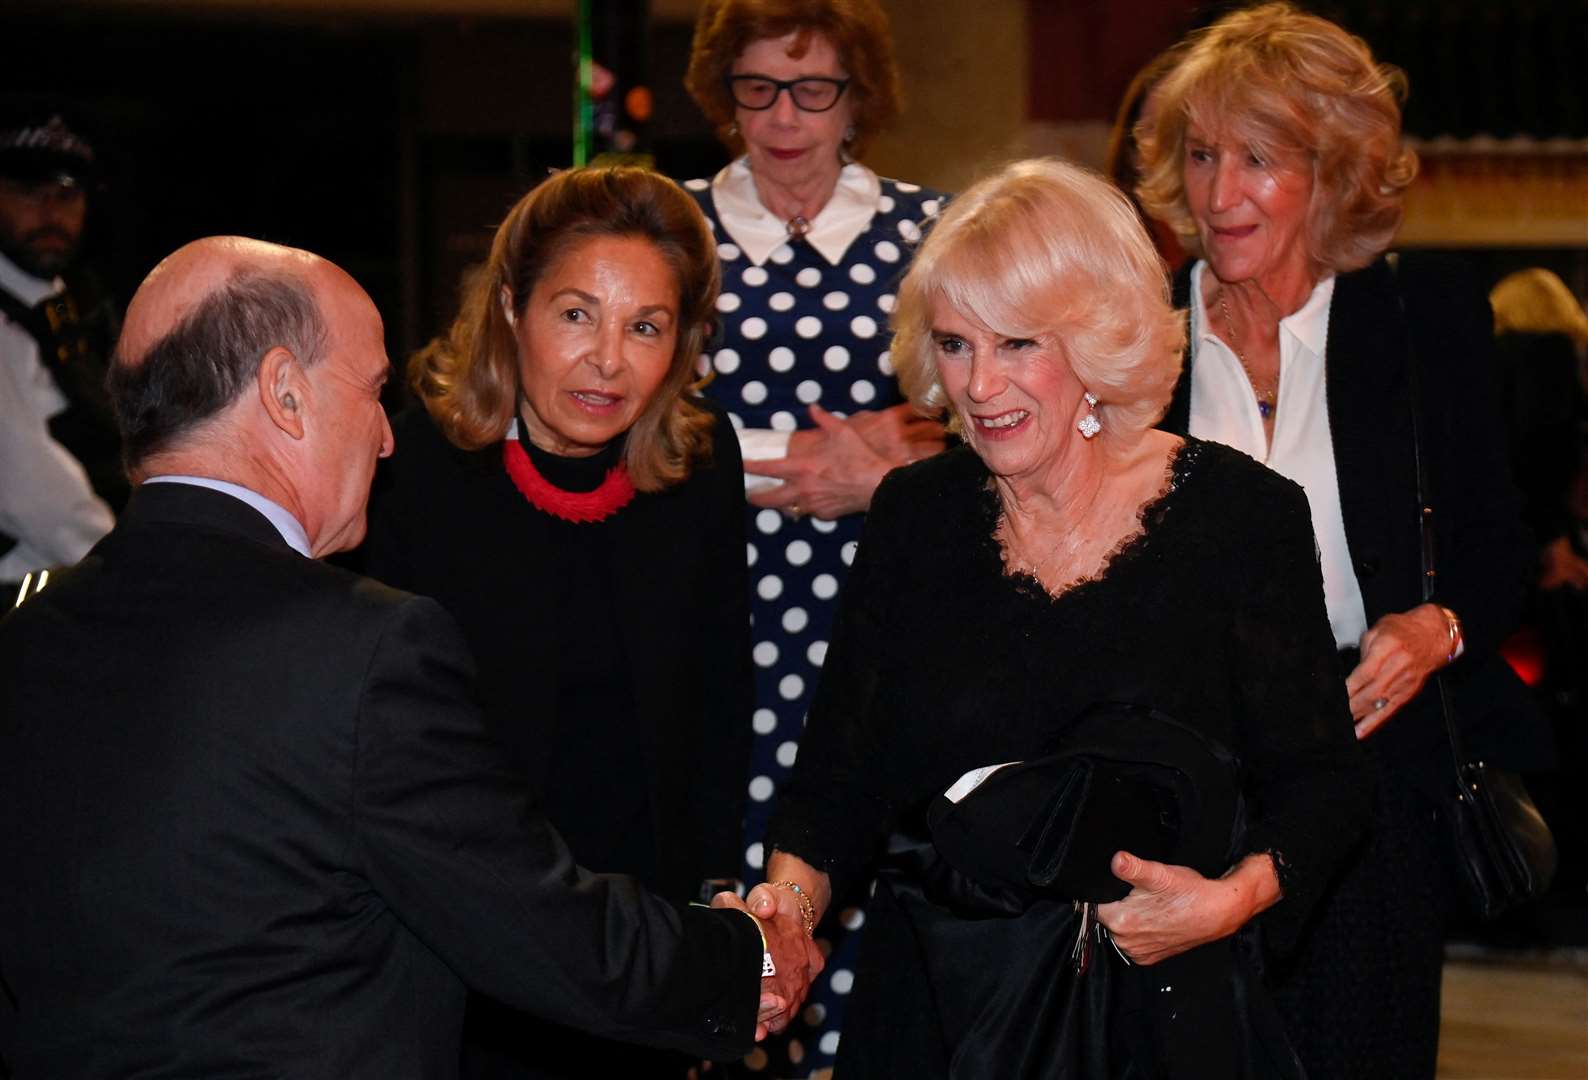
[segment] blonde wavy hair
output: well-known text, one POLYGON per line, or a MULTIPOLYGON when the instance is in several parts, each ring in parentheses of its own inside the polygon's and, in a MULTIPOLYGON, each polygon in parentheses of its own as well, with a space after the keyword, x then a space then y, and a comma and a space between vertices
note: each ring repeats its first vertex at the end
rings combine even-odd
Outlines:
POLYGON ((462 449, 478 449, 503 439, 513 418, 520 384, 516 340, 501 300, 505 289, 516 317, 521 317, 534 287, 549 267, 582 242, 595 237, 639 237, 652 243, 673 271, 679 292, 676 347, 666 376, 628 433, 623 455, 632 481, 639 491, 655 492, 685 480, 694 464, 709 460, 713 418, 689 393, 693 366, 710 333, 719 283, 718 261, 710 228, 693 199, 672 181, 642 167, 580 168, 558 172, 522 198, 497 229, 489 258, 466 282, 459 314, 447 332, 414 355, 408 370, 409 384, 448 440, 462 449))
MULTIPOLYGON (((1056 336, 1075 375, 1099 400, 1097 412, 1106 436, 1102 444, 1124 454, 1165 412, 1181 367, 1185 320, 1172 306, 1165 267, 1128 198, 1098 174, 1056 159, 1032 159, 1013 163, 977 182, 951 202, 918 251, 899 290, 893 321, 892 361, 904 392, 920 412, 937 416, 948 403, 940 381, 931 325, 933 303, 940 299, 964 315, 1011 337, 1056 336)), ((950 416, 950 426, 959 430, 959 417, 950 416)))
POLYGON ((1376 62, 1366 42, 1325 19, 1304 13, 1288 3, 1269 3, 1232 13, 1189 39, 1181 61, 1156 86, 1135 133, 1142 165, 1137 194, 1147 211, 1169 224, 1193 255, 1204 254, 1182 180, 1187 127, 1193 123, 1209 134, 1224 133, 1243 141, 1264 159, 1282 151, 1301 151, 1312 164, 1313 193, 1304 234, 1314 266, 1339 272, 1365 267, 1388 248, 1401 222, 1404 194, 1418 172, 1417 154, 1401 142, 1401 108, 1408 84, 1399 68, 1376 62))

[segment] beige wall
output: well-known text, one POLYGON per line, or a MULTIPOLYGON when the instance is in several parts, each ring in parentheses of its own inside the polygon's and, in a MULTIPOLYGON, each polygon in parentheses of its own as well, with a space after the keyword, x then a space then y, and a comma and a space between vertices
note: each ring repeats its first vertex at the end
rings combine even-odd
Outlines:
POLYGON ((869 154, 868 164, 883 174, 952 191, 961 190, 976 174, 1021 152, 1027 109, 1027 58, 1025 0, 974 0, 965 3, 942 0, 883 0, 892 20, 906 98, 906 112, 894 129, 880 138, 869 154))

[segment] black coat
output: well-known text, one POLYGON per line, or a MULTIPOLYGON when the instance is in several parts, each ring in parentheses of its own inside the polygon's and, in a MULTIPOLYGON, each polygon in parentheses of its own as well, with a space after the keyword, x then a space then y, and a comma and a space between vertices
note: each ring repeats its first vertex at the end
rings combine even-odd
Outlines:
MULTIPOLYGON (((660 892, 676 900, 693 899, 705 877, 737 877, 741 859, 753 698, 743 504, 743 475, 736 438, 724 414, 716 413, 712 461, 664 493, 641 494, 607 521, 578 527, 604 532, 611 545, 617 615, 649 780, 660 892)), ((358 553, 365 571, 387 583, 438 600, 459 623, 480 667, 483 704, 490 723, 527 771, 532 790, 542 789, 547 747, 558 726, 582 720, 550 714, 558 678, 555 662, 566 615, 544 599, 557 593, 554 523, 528 503, 504 471, 499 443, 471 453, 450 445, 423 410, 416 407, 394 423, 396 450, 377 478, 368 539, 358 553)))
POLYGON ((749 1048, 757 1001, 759 938, 742 914, 676 908, 619 879, 580 871, 484 728, 472 691, 472 664, 451 619, 436 605, 292 553, 265 518, 231 496, 181 485, 148 485, 136 492, 120 525, 81 563, 0 623, 0 975, 0 1054, 19 1078, 150 1074, 217 1077, 452 1077, 466 984, 523 1008, 613 1036, 725 1057, 749 1048))
MULTIPOLYGON (((1505 457, 1505 418, 1492 347, 1492 318, 1486 298, 1462 264, 1444 257, 1407 255, 1394 274, 1385 260, 1337 278, 1329 313, 1326 370, 1327 404, 1345 532, 1370 627, 1387 613, 1407 611, 1422 602, 1418 508, 1408 375, 1408 320, 1416 356, 1422 450, 1434 510, 1437 580, 1435 599, 1462 618, 1467 651, 1446 673, 1469 749, 1506 768, 1542 768, 1551 763, 1552 751, 1546 726, 1521 683, 1496 652, 1517 622, 1531 564, 1529 540, 1505 457), (1404 296, 1405 318, 1396 293, 1404 296)), ((1431 685, 1370 740, 1386 759, 1401 767, 1427 791, 1451 775, 1442 715, 1431 685)), ((1188 427, 1192 360, 1189 354, 1162 427, 1183 434, 1188 427)), ((1189 304, 1190 266, 1176 278, 1175 303, 1189 304)))

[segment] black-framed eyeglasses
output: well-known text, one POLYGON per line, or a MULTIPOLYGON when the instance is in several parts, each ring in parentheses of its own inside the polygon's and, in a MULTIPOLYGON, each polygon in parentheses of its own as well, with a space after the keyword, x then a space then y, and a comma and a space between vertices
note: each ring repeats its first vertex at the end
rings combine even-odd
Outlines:
POLYGON ((753 111, 763 111, 772 107, 781 93, 786 90, 796 107, 802 111, 817 113, 827 111, 834 107, 850 82, 850 78, 807 77, 791 80, 781 80, 759 75, 733 75, 726 78, 729 93, 738 106, 753 111))

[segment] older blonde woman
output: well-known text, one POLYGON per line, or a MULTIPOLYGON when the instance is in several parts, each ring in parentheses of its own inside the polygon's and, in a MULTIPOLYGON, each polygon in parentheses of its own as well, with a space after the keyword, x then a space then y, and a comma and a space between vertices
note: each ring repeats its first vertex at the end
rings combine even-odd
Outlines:
POLYGON ((1337 888, 1280 984, 1280 1001, 1302 1057, 1314 1077, 1432 1077, 1437 1045, 1443 882, 1432 816, 1450 766, 1438 696, 1426 689, 1431 674, 1444 668, 1470 748, 1513 769, 1544 764, 1543 732, 1519 684, 1494 651, 1517 617, 1527 557, 1515 493, 1508 478, 1485 298, 1459 266, 1430 258, 1384 261, 1417 160, 1399 136, 1403 79, 1342 28, 1282 3, 1229 14, 1189 43, 1180 63, 1156 88, 1149 121, 1137 131, 1143 166, 1142 203, 1173 226, 1198 260, 1180 277, 1178 298, 1191 309, 1187 364, 1164 425, 1170 430, 1228 443, 1303 485, 1319 545, 1330 620, 1356 727, 1380 776, 1378 807, 1372 838, 1337 888), (1438 573, 1435 601, 1424 603, 1412 410, 1416 409, 1429 484, 1438 573))
MULTIPOLYGON (((900 291, 894 351, 902 383, 918 409, 947 414, 965 445, 893 473, 877 490, 791 784, 785 789, 768 834, 769 882, 752 892, 752 907, 798 910, 818 919, 832 895, 888 852, 872 905, 837 1075, 937 1077, 1289 1076, 1290 1057, 1232 938, 1257 915, 1280 939, 1293 934, 1366 813, 1366 796, 1331 648, 1304 500, 1297 487, 1225 448, 1153 430, 1177 375, 1181 333, 1157 255, 1127 200, 1098 176, 1054 161, 1017 163, 971 187, 930 233, 900 291), (1145 856, 1144 837, 1108 820, 1074 841, 1102 853, 1079 871, 1092 885, 999 888, 947 849, 938 813, 998 791, 998 773, 976 788, 987 767, 1068 752, 1081 739, 1104 756, 1140 757, 1171 731, 1241 765, 1224 776, 1229 807, 1244 799, 1249 817, 1205 815, 1216 840, 1191 866, 1145 856)), ((1018 837, 987 834, 970 845, 1013 852, 1018 837)), ((1219 804, 1213 782, 1195 793, 1205 808, 1219 804)))

